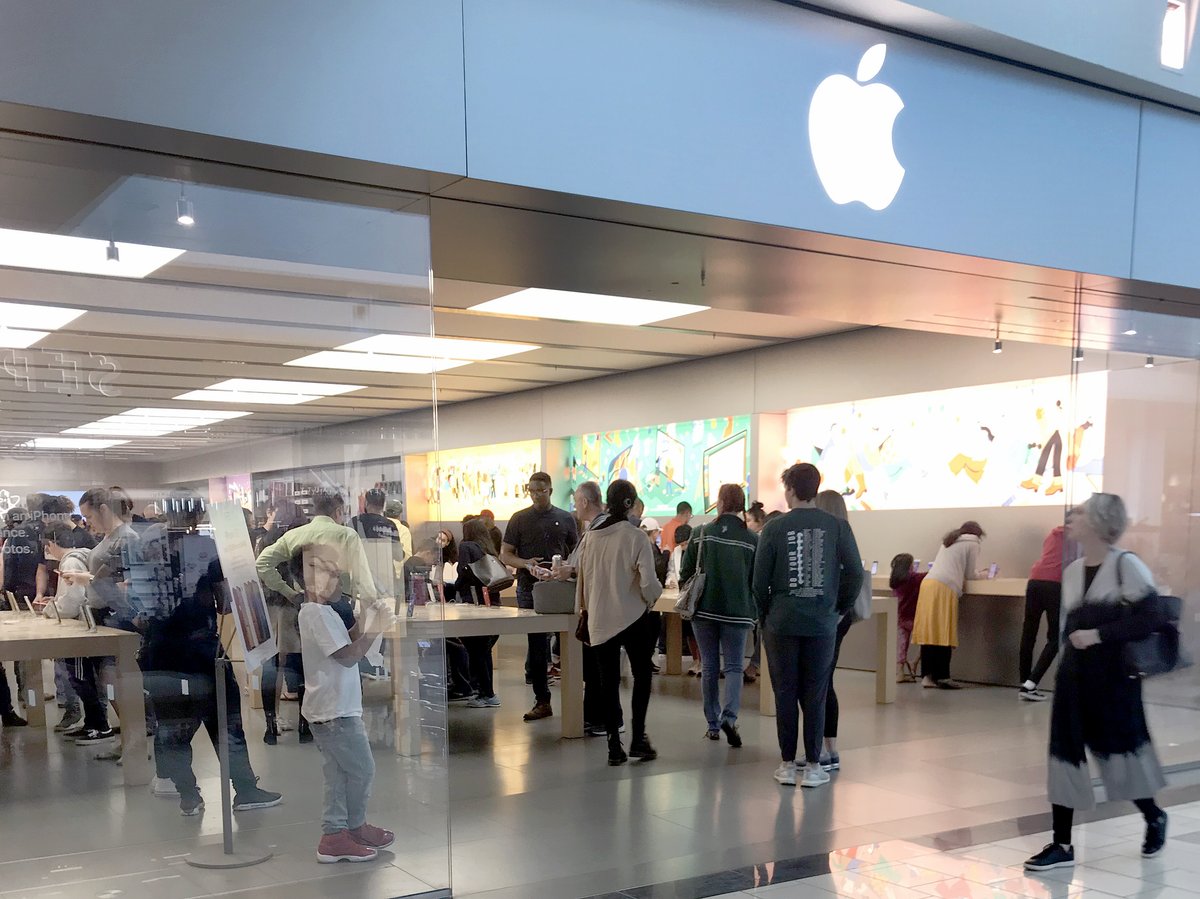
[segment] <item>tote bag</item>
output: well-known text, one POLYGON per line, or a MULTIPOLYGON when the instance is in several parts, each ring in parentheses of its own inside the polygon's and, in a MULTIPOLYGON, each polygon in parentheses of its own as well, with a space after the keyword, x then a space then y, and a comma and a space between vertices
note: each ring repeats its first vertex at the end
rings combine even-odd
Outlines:
POLYGON ((706 582, 706 575, 704 569, 704 558, 703 545, 704 531, 700 530, 697 551, 697 571, 680 587, 679 596, 673 609, 680 615, 683 620, 691 620, 694 616, 700 600, 703 596, 706 582))
POLYGON ((515 579, 508 570, 496 557, 486 553, 482 559, 469 563, 468 567, 477 579, 489 589, 503 590, 513 585, 515 579))

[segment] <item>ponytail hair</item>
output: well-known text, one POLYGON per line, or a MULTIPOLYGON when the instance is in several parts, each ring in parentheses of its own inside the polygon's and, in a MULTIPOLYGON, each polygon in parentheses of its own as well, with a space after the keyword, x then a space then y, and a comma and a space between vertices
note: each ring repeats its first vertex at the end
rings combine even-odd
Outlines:
POLYGON ((618 479, 610 483, 607 490, 606 499, 608 510, 608 517, 597 529, 607 527, 617 523, 627 521, 637 501, 638 497, 635 485, 628 480, 618 479))
POLYGON ((892 590, 896 589, 911 577, 915 558, 909 553, 900 553, 895 556, 891 562, 891 571, 889 579, 889 585, 892 590))
POLYGON ((963 536, 968 535, 972 535, 982 539, 986 534, 981 526, 975 521, 966 521, 958 528, 947 533, 943 540, 943 546, 949 548, 963 536))

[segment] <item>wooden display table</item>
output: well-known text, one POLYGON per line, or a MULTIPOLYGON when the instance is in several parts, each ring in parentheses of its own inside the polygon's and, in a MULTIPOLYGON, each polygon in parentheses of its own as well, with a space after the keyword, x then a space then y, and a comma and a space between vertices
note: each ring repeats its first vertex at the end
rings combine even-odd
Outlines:
MULTIPOLYGON (((874 596, 872 602, 872 618, 876 625, 875 657, 876 661, 876 703, 889 704, 895 701, 897 601, 889 592, 887 596, 874 596)), ((679 593, 676 589, 666 589, 653 610, 663 613, 666 630, 666 674, 677 675, 682 673, 682 617, 673 610, 679 593)), ((761 684, 760 713, 770 716, 775 715, 775 701, 764 644, 762 648, 762 661, 759 667, 761 684)))
POLYGON ((31 714, 31 722, 45 723, 41 661, 63 658, 116 656, 118 675, 115 698, 121 713, 122 769, 126 787, 149 784, 153 771, 148 755, 142 674, 136 661, 141 639, 138 634, 106 627, 88 631, 84 622, 77 620, 58 621, 14 612, 0 613, 0 662, 32 662, 36 674, 25 686, 31 696, 23 697, 29 710, 38 710, 37 716, 31 714))
POLYGON ((562 719, 562 737, 572 739, 584 737, 582 645, 575 637, 577 618, 575 614, 547 615, 508 606, 480 606, 468 604, 447 603, 417 606, 413 618, 399 619, 393 629, 385 634, 390 643, 393 696, 396 725, 396 745, 398 754, 413 756, 420 753, 420 715, 413 712, 419 708, 419 667, 416 641, 494 635, 524 635, 540 633, 559 633, 561 657, 560 708, 555 712, 562 719))

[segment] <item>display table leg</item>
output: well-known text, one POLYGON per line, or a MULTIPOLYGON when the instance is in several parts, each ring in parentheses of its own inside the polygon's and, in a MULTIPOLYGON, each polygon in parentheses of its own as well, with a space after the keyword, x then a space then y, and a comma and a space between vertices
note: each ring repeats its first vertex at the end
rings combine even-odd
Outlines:
POLYGON ((394 636, 389 639, 391 650, 391 677, 395 731, 395 750, 398 755, 410 757, 420 756, 421 749, 420 672, 416 641, 409 636, 394 636))
POLYGON ((46 695, 44 687, 44 676, 42 660, 38 658, 15 663, 22 667, 23 692, 19 698, 24 707, 25 717, 31 727, 44 728, 47 722, 46 701, 46 695))
POLYGON ((574 632, 560 632, 560 645, 561 683, 560 688, 562 708, 562 734, 564 738, 575 739, 584 737, 583 696, 583 645, 575 637, 574 632))
POLYGON ((877 646, 876 677, 876 704, 890 704, 895 702, 896 694, 896 656, 898 605, 895 597, 888 597, 882 603, 883 607, 875 613, 877 646))
POLYGON ((776 702, 767 653, 766 639, 761 639, 760 644, 760 658, 759 673, 760 695, 760 715, 771 717, 776 716, 776 702))
POLYGON ((682 617, 678 614, 666 613, 664 615, 666 630, 666 674, 671 675, 682 675, 683 625, 682 617))
POLYGON ((122 767, 125 786, 141 786, 149 783, 154 769, 150 761, 146 730, 145 699, 142 674, 136 659, 136 641, 122 641, 122 652, 117 657, 117 682, 116 691, 122 726, 122 767))

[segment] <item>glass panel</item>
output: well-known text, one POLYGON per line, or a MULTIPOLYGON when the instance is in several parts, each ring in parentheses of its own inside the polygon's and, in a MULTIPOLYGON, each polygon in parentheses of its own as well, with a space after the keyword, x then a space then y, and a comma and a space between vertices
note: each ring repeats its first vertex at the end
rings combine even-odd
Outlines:
MULTIPOLYGON (((107 168, 40 163, 36 146, 0 144, 0 274, 5 284, 0 306, 0 512, 6 513, 3 558, 7 611, 0 612, 4 752, 0 756, 0 806, 6 820, 27 822, 2 841, 5 889, 151 897, 212 895, 279 887, 289 895, 448 895, 450 886, 445 697, 439 678, 420 677, 428 660, 402 652, 414 555, 409 534, 423 532, 429 513, 410 516, 404 454, 436 451, 432 335, 428 217, 421 198, 270 176, 159 160, 145 173, 137 157, 120 156, 107 168), (396 334, 410 342, 370 352, 355 343, 396 334), (371 865, 321 862, 374 855, 371 865)), ((426 621, 423 640, 439 644, 440 614, 426 621)), ((65 152, 46 143, 44 159, 65 152)))
MULTIPOLYGON (((1160 592, 1183 599, 1181 626, 1184 648, 1193 658, 1200 649, 1200 527, 1200 506, 1196 497, 1200 482, 1197 455, 1197 401, 1200 394, 1200 322, 1192 318, 1124 311, 1085 304, 1076 310, 1083 347, 1082 359, 1073 361, 1077 384, 1086 378, 1107 378, 1107 423, 1102 490, 1124 498, 1131 522, 1119 545, 1136 553, 1151 568, 1160 592)), ((1166 764, 1200 761, 1200 742, 1192 727, 1176 726, 1171 707, 1200 708, 1200 673, 1195 667, 1144 681, 1144 691, 1156 744, 1166 764)), ((1084 478, 1072 484, 1072 502, 1082 502, 1095 488, 1084 478)), ((1076 429, 1085 423, 1076 419, 1076 429)))

